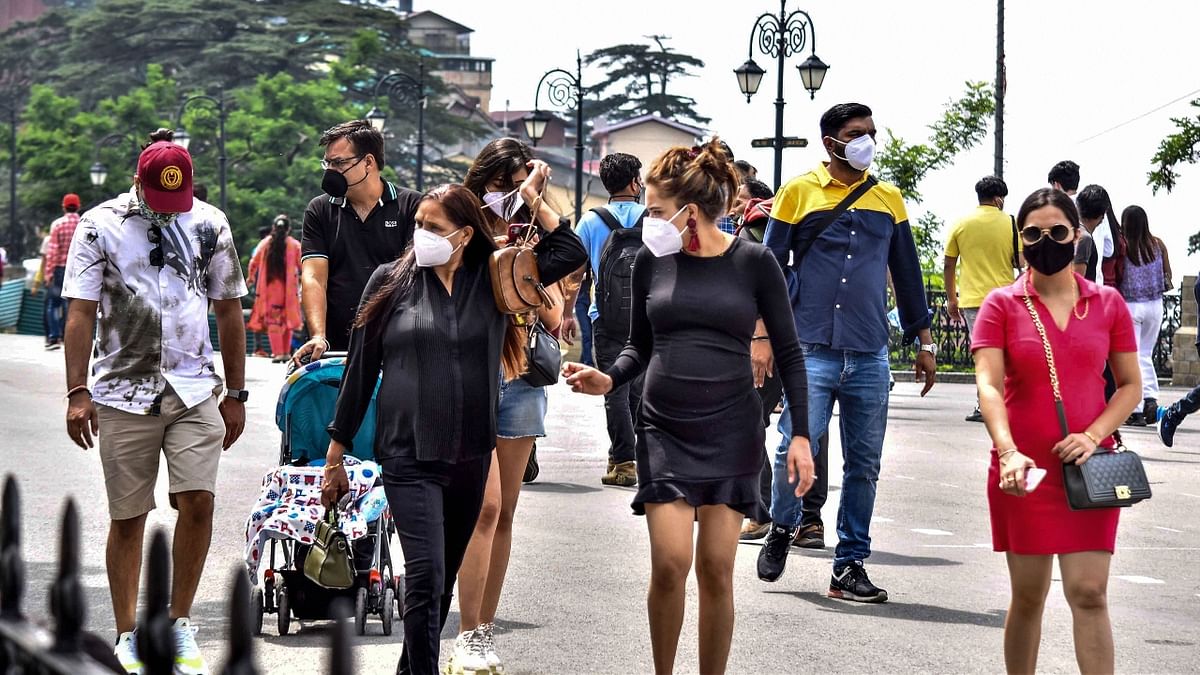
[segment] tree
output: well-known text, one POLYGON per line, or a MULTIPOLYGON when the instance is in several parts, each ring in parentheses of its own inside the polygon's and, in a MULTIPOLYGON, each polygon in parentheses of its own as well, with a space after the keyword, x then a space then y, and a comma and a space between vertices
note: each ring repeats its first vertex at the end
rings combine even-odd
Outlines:
POLYGON ((597 50, 587 55, 583 60, 589 65, 598 65, 606 70, 606 76, 600 83, 586 89, 588 94, 599 99, 594 103, 588 103, 590 116, 606 116, 615 122, 647 114, 656 114, 668 119, 684 120, 703 125, 711 120, 695 112, 696 101, 690 97, 668 94, 667 85, 674 78, 696 76, 692 70, 704 67, 703 60, 675 51, 665 45, 666 36, 648 36, 656 45, 634 44, 622 44, 597 50))
MULTIPOLYGON (((1150 161, 1156 166, 1148 174, 1148 183, 1155 195, 1161 188, 1169 193, 1176 187, 1179 175, 1175 168, 1181 164, 1193 164, 1200 160, 1200 114, 1194 117, 1183 117, 1171 118, 1178 131, 1169 135, 1160 142, 1158 149, 1150 161)), ((1200 231, 1188 237, 1188 255, 1200 252, 1200 231)), ((1200 99, 1196 99, 1191 102, 1192 108, 1200 108, 1200 99)))
MULTIPOLYGON (((955 155, 980 143, 986 136, 990 118, 995 110, 992 86, 983 82, 967 82, 963 97, 946 103, 942 117, 930 125, 931 134, 927 143, 909 143, 886 128, 887 137, 875 159, 876 173, 880 178, 897 185, 905 200, 920 204, 923 199, 918 189, 919 185, 929 173, 951 166, 955 155)), ((923 270, 927 283, 941 284, 940 266, 941 242, 939 237, 944 221, 932 212, 926 211, 912 228, 923 270)))

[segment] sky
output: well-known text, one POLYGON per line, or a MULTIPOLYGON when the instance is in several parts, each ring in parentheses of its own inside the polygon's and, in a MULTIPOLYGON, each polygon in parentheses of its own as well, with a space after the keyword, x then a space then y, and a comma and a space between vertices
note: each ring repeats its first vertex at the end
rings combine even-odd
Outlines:
MULTIPOLYGON (((1134 3, 1105 0, 1007 0, 1006 9, 1005 179, 1009 186, 1008 210, 1013 213, 1027 194, 1045 185, 1048 170, 1058 160, 1071 159, 1081 164, 1082 185, 1097 183, 1107 188, 1118 214, 1131 203, 1146 208, 1152 232, 1166 242, 1176 279, 1200 271, 1200 255, 1185 257, 1188 236, 1200 230, 1195 203, 1200 191, 1200 166, 1184 166, 1175 192, 1153 195, 1145 180, 1159 141, 1174 130, 1170 118, 1199 114, 1188 102, 1200 96, 1200 43, 1193 32, 1200 21, 1200 3, 1189 0, 1144 0, 1134 3)), ((747 59, 751 30, 759 13, 779 11, 777 0, 701 3, 679 0, 610 0, 600 3, 523 0, 518 4, 464 0, 438 2, 415 0, 414 10, 433 10, 474 29, 471 53, 494 58, 492 109, 531 109, 537 80, 550 68, 574 69, 575 54, 626 42, 646 42, 645 35, 669 35, 669 46, 706 62, 696 77, 672 81, 667 91, 695 98, 697 111, 712 119, 707 128, 727 141, 739 159, 747 159, 769 183, 773 172, 773 150, 750 148, 750 139, 774 135, 775 61, 757 52, 753 57, 767 72, 760 89, 748 105, 731 71, 747 59)), ((810 148, 784 150, 783 180, 806 171, 823 158, 817 123, 822 112, 837 102, 858 101, 872 107, 876 125, 910 141, 922 142, 947 101, 960 95, 966 81, 995 79, 996 4, 994 0, 859 0, 854 3, 789 2, 787 10, 804 9, 813 18, 818 56, 831 66, 823 86, 811 101, 795 68, 808 53, 789 59, 785 76, 785 135, 809 138, 810 148)), ((950 223, 975 208, 974 182, 993 171, 994 140, 989 139, 957 157, 952 167, 930 175, 920 187, 925 202, 909 205, 911 221, 928 208, 950 223)), ((600 72, 584 69, 584 84, 600 80, 600 72)))

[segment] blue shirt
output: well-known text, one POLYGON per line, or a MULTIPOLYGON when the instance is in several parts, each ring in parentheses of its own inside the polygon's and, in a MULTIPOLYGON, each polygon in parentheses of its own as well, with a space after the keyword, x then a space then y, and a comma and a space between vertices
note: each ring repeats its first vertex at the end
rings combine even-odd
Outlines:
MULTIPOLYGON (((598 280, 600 258, 611 231, 600 216, 588 210, 581 218, 576 232, 588 253, 593 277, 598 280)), ((602 208, 606 208, 624 228, 634 227, 644 211, 646 206, 632 201, 611 202, 602 208)), ((595 321, 599 316, 597 307, 593 298, 589 311, 590 318, 595 321)))
POLYGON ((886 294, 888 273, 890 269, 901 324, 906 340, 931 325, 919 260, 902 198, 897 187, 880 181, 834 222, 822 231, 798 265, 791 258, 799 243, 793 229, 813 226, 837 206, 841 200, 867 178, 848 186, 833 178, 822 163, 817 168, 788 182, 776 196, 764 241, 784 269, 800 342, 826 345, 833 349, 874 353, 886 348, 888 341, 886 294))

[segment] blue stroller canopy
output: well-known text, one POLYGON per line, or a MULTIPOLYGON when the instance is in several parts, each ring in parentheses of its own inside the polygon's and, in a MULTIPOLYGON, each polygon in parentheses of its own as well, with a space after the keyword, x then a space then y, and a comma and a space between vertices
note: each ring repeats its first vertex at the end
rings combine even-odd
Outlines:
MULTIPOLYGON (((345 366, 345 357, 333 357, 312 362, 299 368, 288 377, 280 393, 276 409, 276 424, 283 434, 283 441, 293 463, 324 459, 330 440, 326 427, 332 420, 345 366)), ((378 382, 362 424, 354 438, 349 454, 360 459, 374 460, 373 445, 376 426, 376 398, 378 391, 378 382)))

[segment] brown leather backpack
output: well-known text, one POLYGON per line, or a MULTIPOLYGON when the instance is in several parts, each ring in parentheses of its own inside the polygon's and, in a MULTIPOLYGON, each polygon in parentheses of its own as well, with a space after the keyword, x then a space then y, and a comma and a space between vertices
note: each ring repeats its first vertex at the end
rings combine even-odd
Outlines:
POLYGON ((527 242, 519 242, 493 252, 489 260, 489 269, 496 306, 504 314, 523 314, 542 306, 553 307, 555 302, 540 281, 536 263, 536 254, 527 242))

